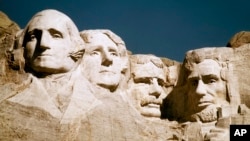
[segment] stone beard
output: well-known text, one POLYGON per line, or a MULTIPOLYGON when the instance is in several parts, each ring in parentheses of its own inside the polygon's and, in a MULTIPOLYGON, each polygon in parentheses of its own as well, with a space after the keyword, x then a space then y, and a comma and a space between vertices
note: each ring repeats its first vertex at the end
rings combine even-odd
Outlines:
POLYGON ((201 111, 190 116, 191 117, 191 121, 200 121, 206 123, 204 122, 209 122, 216 121, 217 119, 217 108, 213 106, 209 107, 208 107, 201 111))

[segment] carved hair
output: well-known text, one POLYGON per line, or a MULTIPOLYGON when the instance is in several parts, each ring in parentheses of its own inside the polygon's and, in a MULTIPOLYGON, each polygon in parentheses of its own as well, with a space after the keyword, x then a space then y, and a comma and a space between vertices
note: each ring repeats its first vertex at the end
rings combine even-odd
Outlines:
POLYGON ((85 43, 90 43, 90 39, 93 38, 93 35, 101 33, 105 35, 111 40, 118 46, 118 53, 119 53, 121 57, 126 57, 128 56, 127 53, 126 47, 124 41, 117 35, 111 31, 106 29, 97 29, 95 30, 85 30, 81 32, 80 31, 80 35, 85 43))
POLYGON ((222 68, 221 72, 221 76, 220 74, 222 80, 227 81, 227 76, 226 72, 228 72, 228 63, 227 58, 220 53, 220 48, 201 48, 203 49, 192 50, 187 52, 186 55, 183 65, 184 73, 184 74, 188 75, 184 78, 186 78, 193 69, 195 64, 197 64, 202 62, 206 59, 211 59, 217 62, 220 67, 222 68))
POLYGON ((151 55, 146 55, 139 54, 135 55, 131 55, 130 58, 130 62, 134 64, 144 64, 151 63, 155 65, 153 66, 159 67, 157 68, 163 69, 164 65, 161 59, 155 56, 150 54, 151 55))

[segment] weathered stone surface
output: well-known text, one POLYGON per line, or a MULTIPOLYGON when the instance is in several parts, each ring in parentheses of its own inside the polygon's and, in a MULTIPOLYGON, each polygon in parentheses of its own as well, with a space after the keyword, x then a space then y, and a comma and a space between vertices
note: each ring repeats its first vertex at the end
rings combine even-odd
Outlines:
POLYGON ((8 46, 6 45, 13 43, 13 39, 12 40, 8 40, 7 36, 13 36, 11 37, 13 38, 16 32, 21 29, 19 27, 16 23, 9 19, 9 18, 6 14, 1 11, 0 12, 0 39, 1 43, 8 43, 4 45, 8 46))
MULTIPOLYGON (((0 93, 1 91, 0 102, 1 102, 5 99, 10 97, 16 93, 16 91, 18 91, 22 90, 26 87, 26 83, 27 75, 22 73, 22 72, 19 67, 13 68, 16 70, 14 70, 10 67, 15 60, 15 59, 12 52, 11 51, 14 47, 15 46, 16 34, 20 29, 18 25, 14 22, 9 19, 7 15, 4 13, 0 11, 0 87, 0 93)), ((21 54, 22 50, 19 50, 14 53, 17 55, 21 54)))
POLYGON ((237 48, 243 45, 248 44, 250 43, 250 32, 248 31, 242 31, 237 33, 229 40, 228 44, 227 42, 227 47, 237 48))
POLYGON ((168 85, 166 80, 168 73, 168 69, 165 65, 160 58, 157 57, 152 55, 147 55, 138 54, 134 55, 130 55, 130 66, 131 67, 130 72, 130 79, 128 83, 128 89, 127 93, 128 93, 129 100, 132 104, 137 109, 140 114, 146 118, 152 119, 153 118, 157 118, 159 119, 161 115, 161 111, 160 108, 162 104, 162 101, 172 89, 171 85, 168 85))
MULTIPOLYGON (((184 121, 199 121, 206 123, 210 123, 206 120, 214 119, 214 123, 206 129, 202 126, 202 130, 205 129, 203 133, 203 137, 213 137, 216 133, 216 136, 229 140, 228 138, 224 138, 230 133, 226 133, 229 127, 229 124, 234 124, 231 122, 222 122, 224 118, 234 117, 242 113, 237 112, 248 113, 249 111, 249 86, 248 88, 249 82, 248 77, 249 64, 247 60, 249 59, 249 50, 250 48, 249 43, 238 48, 215 47, 203 48, 189 51, 186 55, 185 60, 181 69, 177 85, 171 93, 167 97, 164 101, 164 105, 163 109, 166 110, 164 116, 171 120, 184 121), (188 104, 188 97, 192 94, 190 93, 192 85, 196 86, 195 87, 195 92, 200 100, 200 106, 203 101, 207 101, 212 100, 208 93, 213 93, 213 89, 217 91, 217 95, 220 93, 219 89, 218 77, 214 81, 212 77, 212 79, 208 79, 211 71, 216 73, 216 66, 211 64, 209 65, 204 65, 204 69, 202 66, 202 63, 210 59, 214 60, 222 65, 221 71, 218 76, 224 81, 227 83, 223 86, 227 89, 227 97, 224 98, 229 102, 229 105, 225 104, 221 100, 221 106, 217 105, 218 107, 206 114, 204 119, 202 118, 203 112, 197 116, 191 115, 194 119, 185 117, 187 114, 191 114, 192 112, 187 110, 193 105, 188 104), (215 116, 215 118, 208 118, 210 114, 215 116), (208 76, 206 77, 202 78, 204 72, 208 76), (196 74, 201 74, 200 76, 196 76, 196 74), (244 104, 247 106, 240 106, 244 104), (191 85, 187 85, 190 83, 191 85), (212 86, 208 86, 208 84, 212 86), (213 82, 210 84, 208 83, 213 82), (185 107, 187 108, 180 108, 185 107)), ((191 99, 194 100, 190 103, 195 103, 194 98, 191 99)), ((242 123, 237 121, 236 122, 232 121, 235 123, 242 123)), ((214 99, 218 102, 217 98, 214 99)), ((235 118, 238 119, 244 119, 242 118, 235 118)), ((215 76, 215 74, 211 73, 215 76)))
MULTIPOLYGON (((12 54, 10 52, 14 45, 15 37, 16 33, 20 30, 19 26, 14 22, 10 20, 8 16, 4 13, 0 11, 0 67, 0 83, 2 84, 7 83, 11 81, 17 83, 18 83, 19 79, 20 79, 18 75, 16 73, 18 72, 13 72, 11 68, 10 70, 9 63, 7 62, 12 61, 10 60, 15 58, 12 58, 12 54)), ((17 69, 19 69, 18 67, 17 69)))
POLYGON ((125 42, 118 35, 107 29, 95 29, 79 31, 71 19, 61 12, 54 10, 44 10, 36 14, 22 31, 12 26, 16 25, 5 17, 7 16, 0 13, 0 16, 4 15, 0 24, 1 28, 0 73, 0 140, 10 141, 14 140, 27 141, 39 140, 58 141, 78 141, 125 140, 144 141, 181 140, 185 141, 194 140, 229 140, 229 124, 249 124, 250 104, 249 85, 250 53, 250 44, 241 44, 241 48, 215 47, 208 47, 188 51, 185 56, 185 60, 181 63, 167 58, 161 58, 153 55, 139 54, 133 54, 126 50, 125 42))
POLYGON ((250 46, 248 43, 240 48, 235 49, 234 52, 234 61, 233 59, 234 67, 234 76, 235 74, 238 78, 238 86, 234 88, 236 88, 238 87, 241 99, 241 103, 247 105, 247 107, 250 107, 250 103, 249 92, 250 88, 249 87, 249 81, 248 77, 249 75, 248 71, 250 67, 250 65, 248 62, 248 60, 250 56, 249 52, 250 50, 250 46))
POLYGON ((98 106, 93 110, 87 114, 85 118, 82 121, 82 125, 79 131, 78 140, 143 140, 147 141, 154 140, 167 140, 165 139, 181 140, 182 136, 182 128, 175 122, 170 122, 167 120, 155 120, 153 121, 147 120, 135 111, 127 102, 123 100, 120 95, 115 95, 111 96, 107 95, 101 98, 102 104, 98 106))

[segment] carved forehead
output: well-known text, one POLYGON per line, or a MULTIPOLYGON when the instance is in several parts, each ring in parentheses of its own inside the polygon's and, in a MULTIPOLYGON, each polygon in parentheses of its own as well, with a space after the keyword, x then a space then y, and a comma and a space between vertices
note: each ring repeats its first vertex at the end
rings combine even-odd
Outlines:
POLYGON ((132 55, 131 57, 130 55, 131 72, 134 76, 135 77, 143 78, 144 77, 153 77, 160 78, 164 80, 166 80, 166 71, 164 67, 164 65, 160 58, 150 55, 132 55))
POLYGON ((151 63, 155 65, 155 66, 159 68, 163 68, 164 66, 164 65, 161 59, 155 56, 151 55, 145 55, 140 54, 136 55, 131 55, 130 58, 131 65, 133 66, 140 65, 138 66, 143 65, 149 63, 151 63))
POLYGON ((85 42, 88 43, 89 43, 92 37, 97 35, 99 34, 103 34, 107 36, 108 38, 114 42, 114 43, 123 45, 125 48, 125 44, 123 40, 117 35, 111 31, 109 30, 102 29, 99 29, 95 30, 85 30, 81 32, 80 31, 80 35, 85 42))
POLYGON ((103 44, 107 45, 110 44, 114 44, 116 47, 116 44, 106 35, 102 33, 94 33, 96 34, 92 34, 88 36, 88 40, 89 44, 103 44))
POLYGON ((46 10, 44 10, 34 15, 27 25, 24 33, 26 33, 29 28, 55 28, 59 27, 59 29, 63 29, 63 30, 67 31, 70 36, 74 36, 76 39, 74 40, 79 40, 80 38, 78 29, 74 22, 66 15, 63 13, 56 10, 50 9, 46 10))
POLYGON ((220 76, 220 72, 222 68, 219 64, 219 63, 214 60, 210 59, 205 59, 201 62, 196 64, 197 63, 193 63, 191 73, 189 76, 191 77, 192 76, 198 76, 215 75, 220 76))
POLYGON ((110 30, 102 29, 99 29, 95 30, 85 30, 80 32, 80 35, 84 42, 88 44, 89 43, 96 40, 93 40, 93 36, 94 37, 101 34, 107 37, 114 43, 115 43, 118 49, 119 54, 123 57, 127 57, 128 56, 127 53, 126 47, 124 41, 117 35, 111 31, 110 30))
POLYGON ((204 60, 196 65, 197 66, 200 68, 221 68, 218 62, 214 60, 210 59, 204 59, 204 60))

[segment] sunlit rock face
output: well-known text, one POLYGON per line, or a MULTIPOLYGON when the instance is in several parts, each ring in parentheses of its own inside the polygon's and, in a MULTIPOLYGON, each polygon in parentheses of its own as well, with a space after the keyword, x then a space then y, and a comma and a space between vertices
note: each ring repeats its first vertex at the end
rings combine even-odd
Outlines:
POLYGON ((163 99, 167 96, 167 91, 165 90, 167 83, 166 84, 167 73, 167 69, 161 59, 155 56, 151 55, 131 55, 130 58, 130 68, 131 66, 130 73, 131 78, 130 76, 128 95, 131 99, 130 100, 139 112, 142 115, 146 117, 144 118, 159 118, 161 117, 161 113, 160 108, 162 104, 163 99))
POLYGON ((241 31, 237 33, 228 41, 227 46, 228 47, 237 48, 246 44, 249 44, 250 42, 250 32, 248 31, 241 31))
POLYGON ((122 38, 109 29, 83 29, 79 30, 70 17, 59 11, 51 9, 47 9, 36 13, 22 30, 2 12, 0 12, 0 116, 0 140, 10 141, 14 140, 27 141, 41 140, 54 141, 125 140, 144 141, 181 140, 229 140, 229 124, 250 124, 249 118, 250 97, 249 93, 250 89, 249 73, 250 47, 248 43, 248 31, 242 32, 230 41, 230 47, 204 47, 188 51, 184 56, 184 61, 180 62, 162 57, 146 54, 134 54, 128 50, 122 38))
MULTIPOLYGON (((13 68, 18 69, 19 69, 20 64, 17 62, 21 62, 19 60, 15 61, 12 61, 10 64, 11 59, 14 60, 17 58, 13 58, 13 53, 10 53, 10 50, 13 48, 16 37, 15 37, 17 32, 20 30, 20 27, 14 22, 4 13, 0 11, 0 66, 1 64, 0 71, 0 75, 3 76, 8 76, 4 78, 2 76, 0 84, 2 84, 9 81, 12 81, 12 79, 18 81, 16 77, 15 73, 12 73, 12 69, 10 69, 10 65, 13 66, 18 66, 13 68)), ((15 53, 18 57, 20 51, 16 51, 15 53)))

